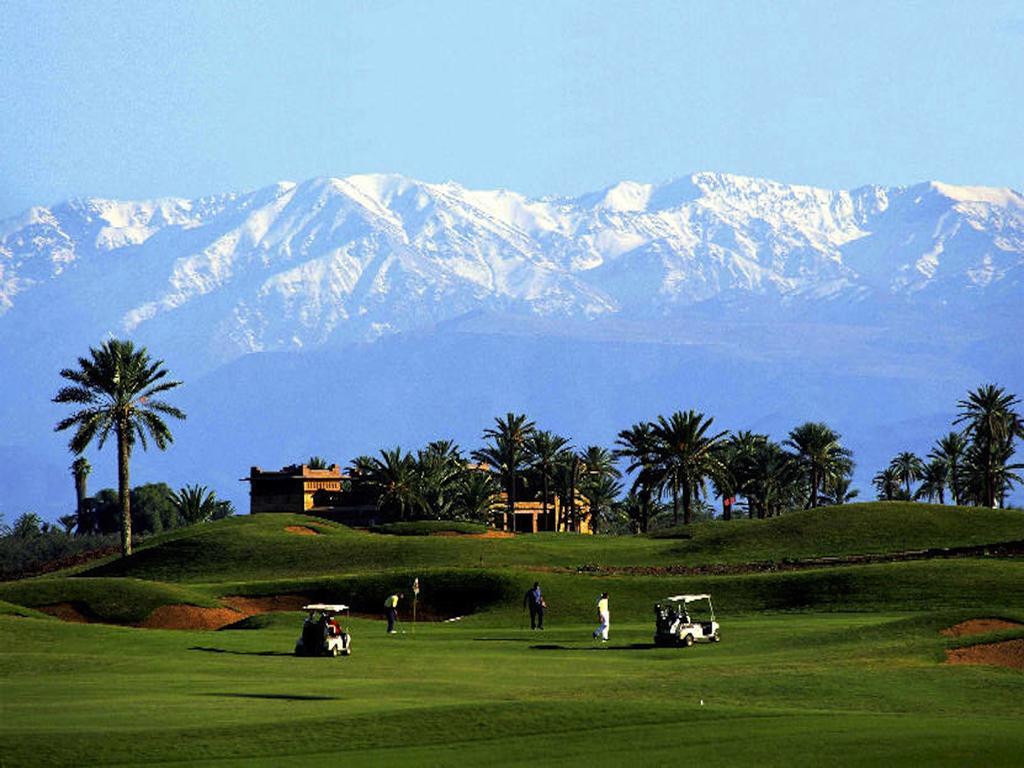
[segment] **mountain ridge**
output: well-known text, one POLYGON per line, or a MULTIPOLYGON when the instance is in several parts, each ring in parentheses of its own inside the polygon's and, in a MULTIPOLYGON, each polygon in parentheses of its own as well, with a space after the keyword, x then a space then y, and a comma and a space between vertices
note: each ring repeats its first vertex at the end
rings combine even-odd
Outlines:
POLYGON ((980 293, 996 303, 1019 298, 1024 288, 1024 196, 1009 188, 960 187, 932 181, 906 187, 865 186, 840 191, 704 171, 657 184, 624 181, 584 196, 530 198, 510 190, 471 190, 452 181, 434 185, 395 174, 368 174, 276 183, 251 192, 134 202, 81 197, 49 208, 36 207, 0 223, 0 328, 9 323, 33 293, 45 293, 42 304, 74 303, 79 297, 58 287, 70 272, 94 272, 91 279, 127 283, 101 312, 94 333, 133 333, 192 307, 188 323, 204 327, 212 364, 254 351, 317 346, 331 339, 364 340, 439 323, 475 309, 513 311, 555 318, 616 316, 652 318, 669 316, 707 302, 745 303, 912 302, 958 305, 980 293))

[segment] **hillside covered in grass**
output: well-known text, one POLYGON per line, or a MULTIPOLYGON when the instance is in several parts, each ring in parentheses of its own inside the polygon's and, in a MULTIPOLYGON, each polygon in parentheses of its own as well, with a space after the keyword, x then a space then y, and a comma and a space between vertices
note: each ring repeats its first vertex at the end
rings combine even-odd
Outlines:
POLYGON ((591 536, 556 534, 538 534, 493 539, 470 536, 416 536, 380 534, 351 529, 319 519, 295 515, 262 515, 241 517, 174 532, 150 541, 129 558, 108 560, 83 572, 93 576, 125 576, 166 581, 213 581, 364 572, 378 570, 433 567, 542 568, 656 567, 764 563, 827 557, 896 553, 933 548, 952 548, 1024 540, 1024 514, 1013 510, 991 510, 896 502, 874 502, 800 511, 767 520, 713 521, 675 529, 656 536, 591 536), (294 526, 309 528, 318 535, 297 535, 285 529, 294 526))
POLYGON ((615 593, 618 616, 646 618, 654 601, 672 593, 713 591, 720 606, 726 611, 795 610, 927 610, 1024 604, 1024 565, 1019 559, 988 557, 935 557, 945 550, 1024 541, 1024 516, 1020 512, 901 503, 869 503, 802 511, 767 520, 714 521, 668 531, 656 536, 589 536, 542 534, 492 539, 478 535, 435 535, 431 526, 409 527, 396 534, 361 531, 311 517, 294 515, 262 515, 230 519, 176 531, 150 540, 129 558, 112 558, 49 576, 0 584, 0 601, 31 607, 71 604, 84 616, 116 623, 137 623, 161 605, 216 606, 223 597, 288 595, 349 603, 358 612, 377 614, 384 594, 407 588, 418 575, 425 586, 420 602, 424 618, 444 618, 488 611, 516 615, 524 589, 534 580, 543 580, 550 604, 563 616, 586 620, 592 611, 593 595, 606 589, 615 593), (919 561, 854 564, 861 555, 901 557, 915 552, 919 561))

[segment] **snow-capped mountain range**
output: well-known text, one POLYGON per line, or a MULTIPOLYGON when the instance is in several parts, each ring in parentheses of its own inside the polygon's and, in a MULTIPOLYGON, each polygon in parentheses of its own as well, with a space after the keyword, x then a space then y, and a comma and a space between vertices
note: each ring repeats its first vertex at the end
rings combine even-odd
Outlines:
POLYGON ((130 333, 159 339, 180 334, 183 327, 214 364, 256 351, 317 347, 329 340, 354 341, 427 326, 477 310, 523 313, 548 318, 660 318, 709 301, 754 306, 914 304, 955 305, 980 299, 999 304, 1024 300, 1024 195, 1014 190, 929 183, 835 191, 717 173, 699 173, 662 184, 625 182, 581 197, 531 199, 515 192, 471 190, 454 183, 431 184, 396 175, 367 175, 279 183, 253 192, 198 199, 127 202, 88 198, 35 209, 0 223, 0 328, 52 313, 63 326, 87 330, 95 339, 105 333, 130 333))
MULTIPOLYGON (((1024 395, 1024 196, 1015 190, 938 184, 832 191, 723 174, 701 173, 662 184, 625 182, 578 198, 531 199, 509 191, 481 191, 387 175, 322 178, 203 199, 131 202, 83 198, 0 221, 0 511, 8 520, 31 508, 53 519, 74 503, 65 435, 52 429, 68 410, 49 401, 61 383, 58 372, 110 334, 135 338, 186 382, 173 399, 188 413, 169 452, 140 452, 133 460, 133 482, 204 483, 247 510, 242 476, 250 465, 281 466, 317 453, 338 461, 399 443, 409 449, 441 436, 474 448, 494 415, 514 408, 582 444, 612 445, 617 432, 638 420, 691 407, 713 414, 722 428, 759 430, 779 438, 807 418, 829 421, 854 451, 860 488, 899 450, 926 451, 949 426, 957 399, 971 388, 992 381, 1024 395)), ((94 489, 115 484, 109 449, 91 451, 94 489)))

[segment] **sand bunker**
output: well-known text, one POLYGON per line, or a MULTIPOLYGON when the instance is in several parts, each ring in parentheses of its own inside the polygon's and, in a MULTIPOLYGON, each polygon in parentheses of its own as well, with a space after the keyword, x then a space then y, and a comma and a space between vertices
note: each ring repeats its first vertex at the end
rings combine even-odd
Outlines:
POLYGON ((995 643, 984 644, 962 648, 946 650, 947 663, 952 664, 985 665, 1005 667, 1024 671, 1024 638, 995 643))
POLYGON ((154 610, 147 619, 136 626, 146 628, 194 630, 199 629, 219 629, 251 616, 269 612, 298 610, 309 601, 307 597, 301 595, 285 594, 261 597, 228 596, 220 600, 226 607, 216 608, 205 608, 183 604, 162 606, 154 610))
POLYGON ((319 532, 309 527, 297 525, 289 525, 284 528, 285 531, 291 533, 299 535, 315 536, 320 534, 319 532))
POLYGON ((82 623, 89 623, 91 620, 82 610, 71 603, 64 602, 56 604, 38 607, 39 610, 67 622, 82 623))
POLYGON ((1018 629, 1024 627, 1021 623, 994 618, 981 618, 964 621, 948 628, 941 630, 941 634, 948 637, 960 637, 981 634, 1009 629, 1018 629))
POLYGON ((144 621, 135 625, 142 628, 163 629, 184 629, 188 630, 203 629, 218 629, 245 618, 245 614, 229 608, 206 608, 183 604, 159 606, 144 621))
POLYGON ((301 610, 302 606, 310 602, 308 598, 302 595, 283 594, 263 597, 253 597, 231 596, 222 598, 221 602, 233 609, 248 616, 269 612, 301 610))

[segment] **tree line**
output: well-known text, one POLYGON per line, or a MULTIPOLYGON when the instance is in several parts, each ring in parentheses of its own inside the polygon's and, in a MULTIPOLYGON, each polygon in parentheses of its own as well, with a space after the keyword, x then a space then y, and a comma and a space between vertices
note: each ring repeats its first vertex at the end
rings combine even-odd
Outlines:
POLYGON ((619 433, 613 449, 591 444, 577 450, 567 437, 537 427, 525 414, 510 413, 494 419, 494 425, 483 432, 484 446, 466 454, 450 440, 436 441, 413 453, 398 447, 355 458, 348 469, 352 482, 373 490, 372 502, 399 519, 419 518, 492 520, 495 509, 503 507, 514 527, 517 503, 540 500, 545 517, 557 497, 561 517, 555 528, 578 531, 585 518, 593 530, 608 529, 647 532, 653 520, 670 517, 673 525, 711 516, 710 499, 722 498, 724 519, 744 509, 750 517, 769 518, 792 508, 844 503, 857 494, 849 489, 854 465, 850 451, 841 444, 841 436, 825 424, 810 421, 793 429, 781 445, 763 434, 714 430, 714 418, 691 409, 639 423, 619 433))
MULTIPOLYGON (((352 479, 378 506, 400 518, 491 519, 496 506, 503 504, 514 526, 517 501, 540 499, 545 517, 556 496, 561 517, 556 527, 578 531, 586 514, 592 529, 624 527, 642 533, 670 510, 673 525, 712 515, 711 498, 720 497, 725 520, 745 511, 750 518, 768 518, 792 509, 844 503, 858 495, 851 487, 854 459, 836 431, 822 422, 807 422, 793 428, 781 443, 760 432, 716 430, 713 417, 690 409, 638 423, 618 433, 614 448, 591 445, 576 449, 569 438, 540 428, 524 414, 508 413, 483 432, 484 445, 466 454, 450 440, 437 440, 412 453, 398 447, 355 458, 348 468, 352 479)), ((161 398, 182 382, 169 379, 164 363, 128 341, 110 339, 59 373, 67 382, 52 400, 79 408, 55 426, 58 431, 73 430, 68 449, 84 462, 83 452, 95 441, 100 448, 113 435, 117 446, 119 527, 123 554, 131 554, 133 520, 129 460, 136 445, 166 448, 174 438, 164 418, 184 419, 186 414, 161 398)), ((1002 504, 1010 488, 1021 480, 1012 461, 1016 438, 1024 434, 1016 409, 1018 399, 990 384, 967 395, 955 423, 964 427, 940 440, 932 458, 935 475, 913 494, 910 483, 924 477, 925 463, 903 454, 874 479, 882 498, 933 496, 948 487, 956 503, 1002 504)), ((212 493, 200 486, 188 486, 168 496, 192 511, 222 509, 212 493)), ((74 526, 91 531, 94 525, 80 509, 74 526)), ((76 489, 87 473, 75 472, 76 489)), ((181 512, 185 519, 199 512, 181 512)))
POLYGON ((1003 507, 1012 488, 1024 480, 1019 472, 1024 464, 1014 462, 1017 439, 1024 438, 1024 423, 1017 409, 1021 402, 1016 396, 995 385, 985 385, 974 390, 957 403, 958 412, 952 423, 954 429, 938 439, 924 459, 912 451, 902 451, 874 476, 873 482, 880 500, 923 500, 945 504, 947 491, 952 504, 991 507, 1003 507))

